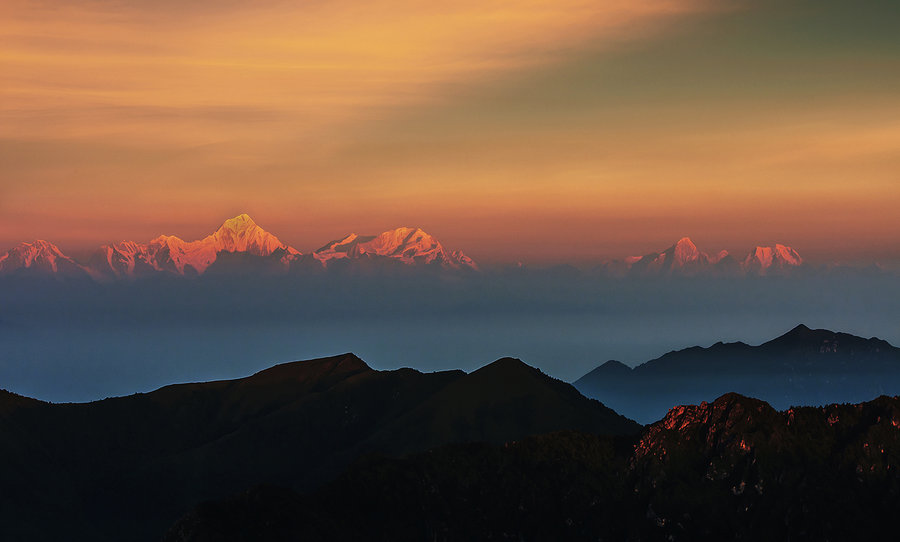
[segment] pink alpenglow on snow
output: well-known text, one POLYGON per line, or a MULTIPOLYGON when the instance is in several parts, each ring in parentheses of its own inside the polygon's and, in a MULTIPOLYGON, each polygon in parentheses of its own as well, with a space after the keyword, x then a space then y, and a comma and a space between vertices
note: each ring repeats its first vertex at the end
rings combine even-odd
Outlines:
POLYGON ((803 260, 796 250, 781 244, 776 244, 774 248, 767 246, 759 246, 749 253, 742 263, 742 267, 747 271, 765 274, 775 271, 782 271, 789 268, 799 266, 803 264, 803 260))
POLYGON ((314 257, 327 267, 330 261, 343 259, 388 258, 410 265, 419 264, 437 264, 451 268, 466 268, 477 269, 477 264, 461 251, 448 252, 436 239, 419 228, 402 227, 393 230, 389 230, 376 236, 362 236, 352 233, 342 239, 330 242, 313 253, 314 257))
POLYGON ((66 255, 56 245, 44 240, 37 240, 31 243, 23 242, 0 257, 0 274, 10 274, 27 270, 33 273, 45 274, 82 275, 86 274, 85 268, 66 255))
POLYGON ((217 231, 203 239, 189 242, 174 236, 162 235, 145 244, 126 241, 100 247, 100 257, 91 258, 91 267, 95 272, 130 277, 143 272, 167 272, 184 275, 191 269, 200 275, 217 260, 218 254, 225 252, 239 252, 259 256, 269 256, 279 250, 284 251, 285 262, 300 255, 300 252, 282 242, 275 236, 261 228, 245 213, 224 222, 217 231))
MULTIPOLYGON (((350 235, 330 243, 306 256, 257 225, 247 214, 241 214, 224 222, 218 230, 200 240, 186 241, 173 235, 161 235, 146 243, 126 241, 101 246, 83 265, 66 256, 55 246, 45 241, 21 244, 0 256, 0 273, 38 273, 60 275, 64 272, 90 276, 98 280, 130 278, 162 274, 179 275, 202 275, 224 254, 235 254, 261 259, 265 272, 285 273, 295 264, 314 262, 323 270, 334 260, 381 260, 410 266, 431 265, 454 270, 466 269, 478 270, 477 264, 460 250, 449 252, 435 238, 418 228, 398 228, 373 236, 350 235)), ((225 269, 235 262, 223 262, 225 269)))
POLYGON ((625 263, 628 268, 645 273, 653 274, 680 273, 692 272, 717 263, 728 256, 728 252, 724 250, 712 256, 699 250, 690 238, 684 237, 663 252, 650 254, 640 257, 635 256, 626 258, 625 263))

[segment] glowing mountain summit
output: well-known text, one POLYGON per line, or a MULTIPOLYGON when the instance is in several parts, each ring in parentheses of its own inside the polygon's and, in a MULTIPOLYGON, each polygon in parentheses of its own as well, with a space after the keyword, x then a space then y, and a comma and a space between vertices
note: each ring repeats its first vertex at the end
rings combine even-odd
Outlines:
POLYGON ((649 254, 642 257, 634 257, 626 259, 627 264, 635 272, 655 274, 680 273, 688 273, 700 271, 705 267, 716 264, 728 255, 727 251, 722 251, 712 256, 699 250, 689 237, 683 237, 663 252, 649 254))
POLYGON ((460 251, 448 252, 435 238, 418 228, 399 228, 371 236, 350 235, 331 242, 308 256, 289 246, 261 227, 248 214, 241 214, 227 220, 213 233, 199 240, 187 241, 173 235, 161 235, 146 243, 127 241, 102 246, 88 261, 88 270, 96 279, 129 278, 162 274, 183 275, 203 274, 219 260, 218 270, 228 272, 236 270, 271 273, 285 273, 298 263, 302 269, 312 261, 320 270, 337 260, 346 260, 348 264, 357 261, 376 261, 409 265, 433 265, 451 269, 477 269, 476 263, 460 251), (229 256, 223 262, 223 254, 229 256))
POLYGON ((212 245, 216 252, 245 252, 259 256, 268 256, 280 249, 292 254, 299 254, 299 252, 283 243, 275 236, 259 227, 248 214, 242 214, 225 221, 221 227, 213 234, 199 242, 212 245))
POLYGON ((742 263, 742 268, 748 272, 760 274, 768 274, 776 272, 782 272, 794 267, 802 266, 803 260, 797 251, 790 247, 781 244, 777 244, 773 247, 767 246, 758 246, 748 254, 742 263))
POLYGON ((636 275, 641 276, 687 275, 732 276, 779 274, 789 274, 796 268, 802 266, 804 261, 797 251, 788 246, 777 244, 773 247, 756 247, 742 260, 738 260, 731 256, 727 250, 722 250, 716 253, 707 253, 699 250, 689 237, 683 237, 664 251, 652 253, 642 256, 634 256, 606 263, 602 268, 612 276, 636 275))
POLYGON ((423 264, 434 264, 456 269, 463 268, 477 269, 476 263, 460 251, 449 252, 433 237, 419 228, 402 227, 387 231, 375 236, 361 236, 353 233, 339 240, 332 241, 314 252, 313 256, 325 266, 336 260, 351 259, 387 259, 408 265, 423 264))
POLYGON ((10 274, 28 270, 28 272, 44 274, 82 275, 86 274, 85 269, 71 258, 67 256, 54 244, 44 240, 37 240, 30 243, 22 243, 0 256, 0 274, 10 274))
POLYGON ((91 260, 90 265, 96 275, 133 276, 163 272, 183 275, 191 273, 202 274, 216 261, 220 253, 244 253, 261 257, 268 257, 278 252, 285 265, 293 258, 299 256, 300 252, 283 243, 275 236, 261 228, 245 213, 225 221, 217 231, 203 239, 189 242, 175 236, 162 235, 145 244, 126 241, 104 246, 91 260))

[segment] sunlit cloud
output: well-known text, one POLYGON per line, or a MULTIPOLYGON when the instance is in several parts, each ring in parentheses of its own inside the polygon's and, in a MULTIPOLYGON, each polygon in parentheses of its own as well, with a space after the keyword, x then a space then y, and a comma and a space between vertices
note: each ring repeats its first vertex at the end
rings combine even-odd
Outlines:
MULTIPOLYGON (((59 5, 13 2, 7 6, 3 22, 4 112, 32 112, 38 116, 57 111, 64 128, 80 130, 82 136, 105 135, 115 128, 131 133, 138 118, 145 137, 154 138, 153 126, 167 126, 173 112, 196 107, 205 119, 216 107, 226 119, 231 108, 276 111, 290 117, 290 132, 312 132, 326 124, 351 119, 367 107, 439 100, 443 86, 555 61, 587 39, 621 40, 662 16, 699 9, 697 2, 590 2, 454 2, 447 5, 422 2, 339 2, 266 3, 245 7, 243 3, 188 3, 165 6, 149 2, 76 2, 59 5)), ((168 136, 195 142, 203 135, 180 131, 168 136)), ((26 128, 33 136, 41 127, 22 122, 7 130, 26 128)))

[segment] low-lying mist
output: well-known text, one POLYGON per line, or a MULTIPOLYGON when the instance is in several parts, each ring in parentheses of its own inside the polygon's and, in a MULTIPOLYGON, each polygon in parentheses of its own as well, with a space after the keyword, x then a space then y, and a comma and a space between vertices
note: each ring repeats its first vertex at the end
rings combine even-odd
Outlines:
POLYGON ((431 274, 243 277, 231 276, 154 279, 109 283, 8 278, 0 282, 0 388, 50 401, 85 401, 149 390, 169 383, 241 377, 277 363, 353 351, 376 369, 411 367, 424 371, 461 368, 470 371, 503 356, 515 356, 555 377, 571 382, 609 358, 635 365, 682 347, 740 340, 756 345, 801 324, 900 342, 900 287, 896 276, 878 273, 824 274, 800 277, 702 278, 607 278, 564 269, 463 275, 431 274))

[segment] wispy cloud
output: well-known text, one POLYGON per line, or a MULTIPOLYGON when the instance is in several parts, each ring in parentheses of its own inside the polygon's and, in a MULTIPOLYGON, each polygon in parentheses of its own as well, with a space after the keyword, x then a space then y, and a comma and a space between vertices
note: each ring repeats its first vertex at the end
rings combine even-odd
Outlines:
POLYGON ((352 119, 363 107, 434 100, 441 96, 441 85, 485 77, 555 61, 587 39, 623 39, 658 17, 698 9, 698 2, 623 1, 598 3, 577 1, 555 2, 464 2, 440 3, 400 1, 350 2, 263 3, 177 2, 74 2, 57 5, 14 1, 6 6, 0 29, 4 42, 4 111, 85 108, 97 105, 144 107, 273 107, 304 121, 310 130, 324 123, 352 119))
POLYGON ((49 2, 9 0, 0 9, 0 133, 4 174, 0 187, 7 196, 0 207, 15 225, 3 233, 9 237, 25 235, 35 219, 16 221, 15 203, 40 202, 43 223, 50 223, 69 204, 93 215, 118 204, 123 192, 113 186, 128 186, 146 198, 129 204, 147 222, 164 207, 179 215, 213 202, 208 189, 239 190, 250 176, 277 199, 325 194, 327 187, 348 177, 339 164, 327 163, 354 124, 374 120, 399 107, 443 102, 464 87, 477 87, 479 82, 557 62, 582 45, 633 40, 669 16, 709 9, 714 4, 697 0, 560 1, 484 2, 469 0, 441 3, 402 0, 281 2, 197 1, 98 1, 49 2))

